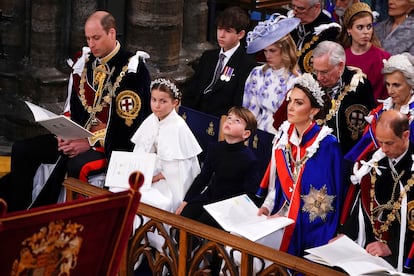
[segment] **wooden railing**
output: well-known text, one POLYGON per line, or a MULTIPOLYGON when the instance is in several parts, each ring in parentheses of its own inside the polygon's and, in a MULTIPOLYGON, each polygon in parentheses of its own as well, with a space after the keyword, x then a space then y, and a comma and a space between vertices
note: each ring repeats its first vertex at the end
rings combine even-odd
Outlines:
POLYGON ((0 156, 0 178, 6 174, 10 172, 10 165, 11 161, 10 156, 0 156))
MULTIPOLYGON (((221 259, 221 270, 224 275, 254 275, 253 269, 257 271, 257 275, 333 275, 345 275, 345 274, 329 268, 308 261, 231 234, 183 217, 140 203, 137 214, 140 219, 141 223, 131 238, 123 267, 118 275, 134 276, 134 266, 140 260, 145 259, 153 275, 163 275, 167 272, 171 275, 210 275, 209 265, 213 255, 221 259), (148 233, 157 233, 165 239, 161 250, 154 250, 149 242, 148 233), (271 264, 265 267, 265 259, 271 264)), ((64 183, 69 199, 75 199, 78 195, 89 196, 110 192, 69 177, 64 183)))

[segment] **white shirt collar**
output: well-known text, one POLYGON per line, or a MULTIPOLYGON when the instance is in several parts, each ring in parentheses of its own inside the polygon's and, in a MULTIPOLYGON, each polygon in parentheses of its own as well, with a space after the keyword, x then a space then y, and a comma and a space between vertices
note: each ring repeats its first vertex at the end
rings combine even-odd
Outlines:
POLYGON ((229 60, 238 48, 240 46, 240 42, 238 42, 238 44, 234 47, 224 52, 223 49, 224 48, 221 48, 220 53, 220 54, 224 54, 226 56, 224 60, 223 66, 225 66, 229 60))
POLYGON ((407 150, 405 150, 403 154, 402 154, 396 158, 388 158, 391 162, 392 163, 396 163, 393 165, 396 165, 403 157, 407 152, 408 151, 408 147, 407 150))

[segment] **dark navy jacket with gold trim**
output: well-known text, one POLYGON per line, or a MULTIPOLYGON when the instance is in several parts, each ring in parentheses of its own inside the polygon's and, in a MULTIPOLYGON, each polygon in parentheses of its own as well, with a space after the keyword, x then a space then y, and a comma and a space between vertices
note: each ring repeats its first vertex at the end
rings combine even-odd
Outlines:
POLYGON ((294 30, 290 33, 297 46, 298 63, 300 69, 302 73, 312 73, 312 60, 313 50, 319 42, 327 40, 332 41, 336 41, 336 37, 338 36, 340 29, 340 25, 332 22, 332 19, 322 12, 321 12, 317 18, 312 22, 308 24, 299 26, 294 30), (315 32, 317 28, 321 28, 317 35, 315 32), (302 34, 300 31, 301 27, 305 30, 302 34))
POLYGON ((333 117, 327 116, 326 124, 332 128, 341 146, 343 154, 346 154, 358 141, 362 136, 366 123, 364 118, 375 106, 371 84, 362 73, 360 70, 352 68, 345 67, 342 77, 343 84, 345 85, 341 93, 334 99, 340 101, 336 103, 337 107, 339 105, 333 117), (348 91, 345 96, 341 99, 341 94, 350 87, 350 84, 355 82, 357 85, 353 91, 348 91))
MULTIPOLYGON (((138 58, 136 71, 128 69, 130 58, 134 58, 132 53, 126 52, 121 48, 106 64, 106 78, 102 83, 103 87, 101 96, 102 110, 97 112, 96 117, 99 121, 107 124, 106 132, 102 137, 104 141, 105 152, 108 154, 114 150, 132 150, 133 146, 130 139, 145 118, 151 113, 150 108, 150 85, 151 79, 148 71, 142 58, 138 58)), ((97 67, 96 58, 91 54, 85 59, 85 66, 81 74, 77 73, 72 74, 73 80, 72 93, 70 97, 70 111, 71 119, 83 126, 86 125, 90 117, 88 110, 92 107, 95 98, 98 84, 93 84, 94 74, 93 67, 97 67)))

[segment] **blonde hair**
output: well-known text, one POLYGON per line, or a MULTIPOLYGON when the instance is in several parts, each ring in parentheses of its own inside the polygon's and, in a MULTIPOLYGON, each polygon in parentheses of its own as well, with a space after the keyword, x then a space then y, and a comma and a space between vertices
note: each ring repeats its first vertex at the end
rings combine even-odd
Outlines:
MULTIPOLYGON (((299 76, 298 68, 297 64, 296 45, 294 41, 290 35, 288 34, 281 39, 271 45, 276 45, 281 50, 282 62, 284 67, 288 69, 288 71, 293 73, 294 75, 299 76)), ((271 67, 267 65, 268 66, 264 66, 263 71, 267 71, 266 70, 271 67)))

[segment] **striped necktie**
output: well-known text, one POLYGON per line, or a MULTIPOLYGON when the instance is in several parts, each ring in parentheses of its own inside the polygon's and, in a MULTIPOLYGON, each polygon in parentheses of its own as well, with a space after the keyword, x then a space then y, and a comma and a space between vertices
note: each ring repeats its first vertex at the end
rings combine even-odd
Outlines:
POLYGON ((221 52, 219 59, 219 60, 216 66, 213 77, 212 81, 210 83, 204 91, 204 94, 210 93, 212 90, 213 85, 215 84, 218 79, 221 72, 223 68, 223 66, 224 60, 226 56, 222 53, 221 52))

